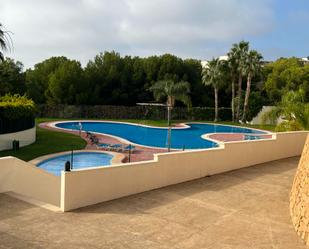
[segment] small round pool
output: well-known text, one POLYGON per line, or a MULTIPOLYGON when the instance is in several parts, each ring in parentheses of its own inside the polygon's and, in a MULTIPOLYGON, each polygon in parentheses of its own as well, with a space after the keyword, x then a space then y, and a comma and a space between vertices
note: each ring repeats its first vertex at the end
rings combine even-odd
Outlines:
MULTIPOLYGON (((77 152, 73 153, 73 165, 72 170, 76 169, 80 169, 94 167, 110 165, 112 160, 114 156, 112 154, 96 152, 77 152)), ((57 176, 60 176, 62 171, 64 170, 64 166, 67 160, 71 162, 71 153, 68 153, 63 155, 53 157, 42 161, 37 164, 37 167, 41 168, 48 172, 57 176)))

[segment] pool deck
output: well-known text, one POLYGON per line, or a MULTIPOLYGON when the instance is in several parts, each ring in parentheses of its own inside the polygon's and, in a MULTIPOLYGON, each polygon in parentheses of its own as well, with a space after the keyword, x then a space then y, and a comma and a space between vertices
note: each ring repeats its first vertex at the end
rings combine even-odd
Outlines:
POLYGON ((167 187, 100 204, 87 207, 67 213, 56 213, 27 203, 4 194, 0 194, 0 248, 16 248, 53 249, 57 248, 118 249, 265 249, 303 249, 307 248, 296 234, 292 225, 289 213, 289 195, 299 158, 295 157, 263 164, 167 187))
MULTIPOLYGON (((236 133, 218 133, 216 134, 211 134, 207 136, 205 137, 207 137, 214 140, 222 142, 226 142, 239 141, 245 140, 245 136, 244 134, 236 133)), ((254 135, 259 137, 262 139, 268 139, 272 138, 272 135, 270 134, 265 134, 261 135, 262 134, 258 135, 254 135)))

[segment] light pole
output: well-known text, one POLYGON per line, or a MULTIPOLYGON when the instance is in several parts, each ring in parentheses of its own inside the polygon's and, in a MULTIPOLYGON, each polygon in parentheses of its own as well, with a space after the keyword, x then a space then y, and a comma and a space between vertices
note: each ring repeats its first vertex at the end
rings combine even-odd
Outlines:
POLYGON ((168 126, 168 142, 167 140, 168 146, 168 152, 170 152, 171 146, 171 108, 172 108, 170 104, 167 104, 167 110, 168 126))
POLYGON ((71 145, 71 169, 73 169, 73 145, 71 145))
POLYGON ((144 106, 158 106, 167 107, 167 115, 168 127, 168 131, 167 142, 168 152, 170 152, 171 146, 171 116, 172 104, 171 106, 170 102, 169 100, 166 104, 158 103, 136 103, 137 105, 144 106))

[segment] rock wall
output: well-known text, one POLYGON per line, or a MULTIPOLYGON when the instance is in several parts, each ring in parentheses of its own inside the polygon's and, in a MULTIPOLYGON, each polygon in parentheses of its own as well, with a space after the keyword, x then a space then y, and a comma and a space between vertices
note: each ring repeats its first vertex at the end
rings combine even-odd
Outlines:
POLYGON ((300 161, 298 167, 294 180, 291 192, 290 199, 290 209, 292 221, 295 228, 299 236, 304 240, 307 245, 309 245, 309 135, 306 141, 300 161))

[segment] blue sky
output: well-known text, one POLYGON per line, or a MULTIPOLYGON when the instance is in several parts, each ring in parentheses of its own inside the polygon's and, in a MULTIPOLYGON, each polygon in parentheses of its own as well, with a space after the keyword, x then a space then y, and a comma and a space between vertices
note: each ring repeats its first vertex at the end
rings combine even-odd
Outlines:
POLYGON ((274 18, 273 23, 269 24, 272 26, 272 30, 260 36, 246 37, 244 38, 251 41, 255 48, 263 52, 265 59, 275 59, 282 56, 283 57, 295 56, 300 57, 305 57, 309 56, 309 1, 305 0, 298 0, 292 1, 282 0, 284 1, 276 0, 272 5, 274 18))
POLYGON ((156 54, 171 53, 183 58, 210 59, 227 53, 232 44, 243 39, 250 41, 251 47, 261 52, 266 60, 273 60, 277 58, 294 56, 301 57, 309 56, 309 0, 164 0, 55 0, 51 1, 33 0, 0 0, 0 22, 9 30, 13 32, 14 51, 6 55, 24 63, 25 67, 31 67, 35 64, 51 56, 63 55, 73 59, 78 59, 84 65, 99 52, 115 50, 123 55, 130 55, 147 56, 156 54))

